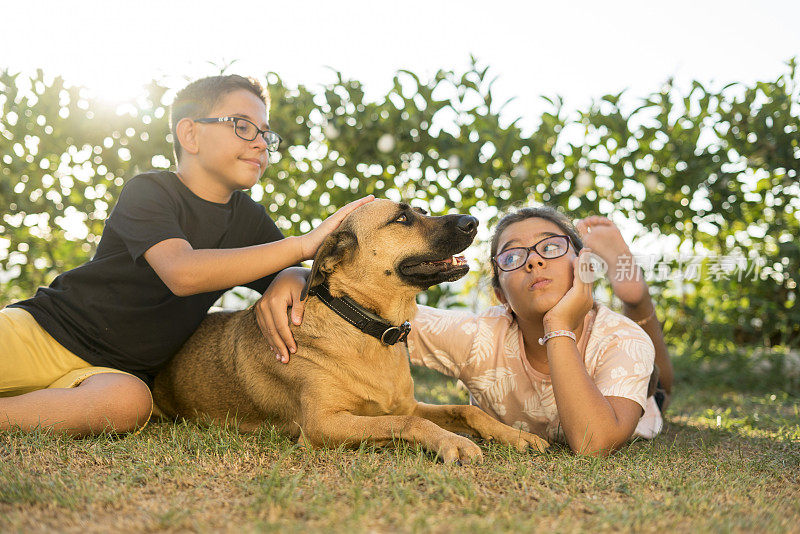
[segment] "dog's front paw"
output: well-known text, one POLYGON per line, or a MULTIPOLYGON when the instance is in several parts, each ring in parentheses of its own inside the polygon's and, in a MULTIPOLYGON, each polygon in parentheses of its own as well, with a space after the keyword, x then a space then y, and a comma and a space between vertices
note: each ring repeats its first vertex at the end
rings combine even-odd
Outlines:
POLYGON ((550 446, 549 442, 542 438, 534 434, 520 430, 514 430, 508 434, 506 439, 502 440, 505 444, 513 446, 520 451, 524 451, 529 448, 543 452, 550 446))
POLYGON ((437 445, 437 456, 445 463, 453 463, 458 462, 462 464, 473 464, 483 462, 483 455, 481 450, 475 443, 468 439, 454 434, 442 439, 437 445))

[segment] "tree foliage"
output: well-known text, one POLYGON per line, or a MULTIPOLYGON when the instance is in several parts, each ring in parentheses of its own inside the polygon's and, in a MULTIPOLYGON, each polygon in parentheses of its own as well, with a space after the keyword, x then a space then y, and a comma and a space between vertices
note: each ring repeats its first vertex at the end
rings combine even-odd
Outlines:
MULTIPOLYGON (((367 194, 411 201, 437 214, 455 211, 484 215, 515 204, 544 202, 565 209, 572 217, 614 213, 640 225, 642 234, 658 234, 677 243, 675 250, 652 259, 655 268, 684 273, 688 254, 701 274, 694 279, 656 278, 657 303, 669 334, 706 354, 724 354, 743 344, 800 345, 800 314, 796 302, 800 255, 796 236, 800 233, 800 88, 795 60, 777 80, 749 85, 734 83, 714 90, 696 81, 683 92, 671 82, 639 101, 625 94, 605 95, 584 110, 569 113, 562 99, 551 98, 531 133, 504 119, 503 105, 494 100, 489 69, 475 62, 464 72, 441 70, 428 80, 408 71, 398 71, 390 92, 376 100, 366 100, 362 83, 338 76, 334 83, 317 90, 287 87, 275 73, 266 74, 272 99, 271 127, 284 137, 284 146, 253 193, 287 234, 305 233, 322 218, 355 197, 367 194)), ((167 120, 170 91, 153 81, 137 101, 112 106, 41 72, 27 78, 5 71, 0 74, 0 232, 0 301, 25 298, 60 272, 90 260, 123 181, 148 168, 169 166, 172 152, 167 120)), ((434 302, 447 290, 435 289, 428 295, 434 302)))

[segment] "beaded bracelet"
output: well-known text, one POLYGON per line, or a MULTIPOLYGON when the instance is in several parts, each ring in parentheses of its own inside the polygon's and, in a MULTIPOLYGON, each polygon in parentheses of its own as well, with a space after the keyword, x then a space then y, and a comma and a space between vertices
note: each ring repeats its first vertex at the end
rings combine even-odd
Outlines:
POLYGON ((538 341, 540 345, 544 345, 550 339, 557 337, 568 337, 575 341, 576 341, 576 336, 574 332, 567 330, 556 330, 546 333, 541 339, 540 337, 538 341))

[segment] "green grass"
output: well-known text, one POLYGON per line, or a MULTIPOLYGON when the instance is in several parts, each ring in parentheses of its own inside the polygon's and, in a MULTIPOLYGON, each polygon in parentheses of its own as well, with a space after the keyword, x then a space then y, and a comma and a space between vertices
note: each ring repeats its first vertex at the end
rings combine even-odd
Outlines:
MULTIPOLYGON (((394 531, 481 532, 551 530, 564 531, 742 531, 779 532, 800 531, 800 399, 765 383, 761 389, 741 391, 698 377, 679 386, 662 436, 651 442, 637 441, 608 459, 578 457, 558 445, 546 454, 520 453, 501 446, 482 443, 486 461, 478 466, 445 466, 418 448, 402 444, 392 449, 363 446, 357 450, 305 450, 267 428, 254 435, 188 423, 152 423, 140 435, 118 438, 107 436, 77 440, 40 433, 0 433, 0 531, 108 531, 112 530, 227 531, 394 531)), ((415 370, 418 399, 433 402, 467 402, 466 390, 430 371, 415 370)))

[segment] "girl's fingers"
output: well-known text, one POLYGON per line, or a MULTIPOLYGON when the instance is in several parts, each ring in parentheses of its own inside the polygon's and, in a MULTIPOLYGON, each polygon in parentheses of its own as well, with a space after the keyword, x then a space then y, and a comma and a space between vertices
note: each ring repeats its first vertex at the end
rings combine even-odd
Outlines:
POLYGON ((581 285, 579 287, 591 286, 596 278, 597 273, 595 273, 591 259, 593 255, 591 249, 583 248, 580 252, 575 264, 576 271, 575 274, 576 279, 575 284, 577 287, 579 280, 581 285))
POLYGON ((581 278, 580 265, 580 254, 575 259, 573 263, 573 287, 579 287, 582 282, 581 278))
POLYGON ((589 247, 581 250, 581 260, 583 267, 583 276, 581 280, 583 284, 582 288, 584 292, 584 296, 589 300, 593 300, 592 295, 593 284, 599 275, 594 269, 594 265, 591 260, 595 256, 589 247))

